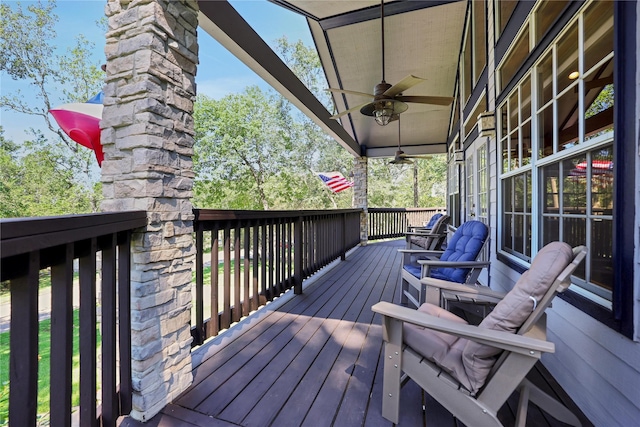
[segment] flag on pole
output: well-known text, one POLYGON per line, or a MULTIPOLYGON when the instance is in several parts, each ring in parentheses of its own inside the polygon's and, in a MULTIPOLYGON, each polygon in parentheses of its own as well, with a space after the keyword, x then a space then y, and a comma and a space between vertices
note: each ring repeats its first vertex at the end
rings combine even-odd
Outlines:
POLYGON ((335 193, 338 193, 349 188, 355 184, 353 182, 349 181, 339 172, 318 172, 317 174, 322 181, 335 193))

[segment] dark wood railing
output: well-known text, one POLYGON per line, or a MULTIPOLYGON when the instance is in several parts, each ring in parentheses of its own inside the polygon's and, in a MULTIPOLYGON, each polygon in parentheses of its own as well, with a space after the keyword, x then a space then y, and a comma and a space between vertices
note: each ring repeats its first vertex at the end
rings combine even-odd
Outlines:
POLYGON ((7 219, 0 222, 1 244, 1 265, 0 280, 9 282, 11 303, 10 340, 9 426, 35 426, 38 388, 39 287, 42 274, 51 275, 50 411, 50 426, 71 425, 72 399, 73 319, 74 259, 78 262, 79 290, 80 408, 79 421, 82 426, 115 426, 118 415, 130 413, 131 407, 130 263, 131 230, 147 225, 146 212, 117 213, 41 218, 7 219), (101 342, 97 343, 97 285, 101 290, 101 342), (101 346, 101 368, 97 368, 96 347, 101 346), (101 389, 101 408, 96 407, 96 389, 101 389), (97 271, 97 254, 101 250, 101 269, 97 271), (101 385, 97 384, 97 374, 101 370, 101 385), (101 273, 101 284, 97 284, 96 273, 101 273))
POLYGON ((404 237, 409 226, 418 226, 422 225, 430 219, 436 212, 444 212, 446 208, 368 208, 368 217, 369 221, 368 239, 371 240, 400 237, 404 237))
POLYGON ((359 244, 360 210, 302 211, 235 211, 195 209, 196 252, 195 319, 192 326, 193 346, 202 343, 206 338, 214 336, 254 310, 293 287, 296 294, 302 293, 302 281, 337 258, 344 258, 345 252, 359 244), (211 272, 205 287, 205 272, 209 267, 211 272), (205 251, 209 253, 205 263, 205 251))

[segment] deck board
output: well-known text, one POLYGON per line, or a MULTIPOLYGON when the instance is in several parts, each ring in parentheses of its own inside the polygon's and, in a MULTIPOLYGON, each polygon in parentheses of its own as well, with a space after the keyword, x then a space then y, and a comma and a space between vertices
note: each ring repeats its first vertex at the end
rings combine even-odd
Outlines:
MULTIPOLYGON (((381 320, 379 315, 372 312, 370 306, 381 300, 399 302, 399 278, 400 258, 396 250, 404 244, 404 239, 370 244, 358 249, 305 287, 304 295, 284 297, 253 314, 246 320, 193 352, 194 380, 190 388, 145 425, 190 426, 206 425, 237 426, 392 426, 381 415, 383 350, 381 320)), ((462 425, 444 408, 425 393, 426 414, 422 411, 423 392, 410 380, 402 390, 401 426, 437 425, 446 427, 462 425)), ((530 404, 528 425, 551 426, 560 424, 530 404)), ((513 423, 513 409, 517 403, 517 394, 501 409, 499 416, 507 426, 513 423)), ((121 425, 132 426, 140 425, 127 418, 121 425)), ((544 385, 549 391, 558 385, 544 385)), ((536 376, 544 382, 544 373, 536 376)), ((560 395, 561 399, 566 402, 566 395, 560 395)))

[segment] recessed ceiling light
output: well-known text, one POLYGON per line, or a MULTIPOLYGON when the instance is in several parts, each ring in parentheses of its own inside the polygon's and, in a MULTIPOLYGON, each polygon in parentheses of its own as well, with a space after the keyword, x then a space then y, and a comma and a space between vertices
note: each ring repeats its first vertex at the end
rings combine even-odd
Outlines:
POLYGON ((577 79, 580 75, 578 71, 574 71, 570 73, 568 77, 569 79, 573 80, 577 79))

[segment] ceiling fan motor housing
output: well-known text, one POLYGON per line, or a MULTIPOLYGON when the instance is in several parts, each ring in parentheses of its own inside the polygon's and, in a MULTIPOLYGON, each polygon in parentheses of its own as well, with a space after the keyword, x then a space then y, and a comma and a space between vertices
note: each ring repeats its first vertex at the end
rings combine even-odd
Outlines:
POLYGON ((383 98, 385 98, 384 94, 388 89, 392 87, 392 85, 387 83, 383 80, 383 81, 375 86, 374 87, 374 99, 377 100, 383 98))

